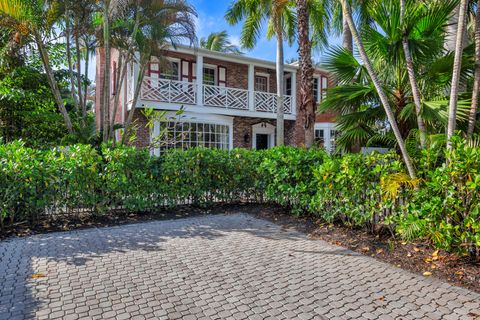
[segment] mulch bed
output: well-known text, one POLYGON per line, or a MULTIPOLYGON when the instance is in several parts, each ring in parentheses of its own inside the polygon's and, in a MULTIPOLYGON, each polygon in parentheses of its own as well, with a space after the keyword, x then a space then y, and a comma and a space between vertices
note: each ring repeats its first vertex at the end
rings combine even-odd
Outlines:
POLYGON ((60 217, 31 228, 24 224, 19 224, 0 235, 0 240, 15 236, 26 236, 34 234, 98 227, 110 226, 156 220, 165 220, 217 214, 248 213, 254 216, 268 220, 285 228, 292 228, 305 233, 312 239, 320 239, 335 245, 342 246, 417 274, 439 278, 452 284, 470 289, 480 293, 480 258, 473 260, 467 257, 459 257, 455 254, 437 250, 425 243, 407 243, 384 236, 375 236, 363 230, 352 229, 332 224, 328 224, 317 218, 311 216, 301 217, 292 216, 288 210, 278 206, 251 204, 244 204, 228 205, 218 204, 210 208, 203 208, 187 206, 171 210, 167 209, 151 212, 133 214, 122 212, 114 212, 98 216, 60 217))

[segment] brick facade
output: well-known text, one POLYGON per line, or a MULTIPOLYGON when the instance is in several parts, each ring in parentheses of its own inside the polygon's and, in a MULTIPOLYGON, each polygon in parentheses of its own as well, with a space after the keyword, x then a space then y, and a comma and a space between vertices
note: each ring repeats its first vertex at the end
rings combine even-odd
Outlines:
MULTIPOLYGON (((208 57, 204 57, 203 62, 207 65, 213 65, 226 68, 226 86, 231 88, 248 89, 248 63, 242 64, 208 57)), ((264 122, 271 124, 275 126, 276 121, 272 119, 245 117, 234 116, 233 119, 233 147, 252 148, 252 126, 259 123, 264 122), (248 143, 245 139, 245 134, 249 136, 248 143)), ((297 113, 297 121, 285 120, 285 144, 300 146, 304 144, 305 131, 302 122, 303 118, 300 113, 299 104, 300 102, 298 98, 296 107, 297 113)), ((97 85, 95 109, 97 127, 100 123, 100 112, 99 110, 101 93, 103 89, 103 81, 105 66, 105 57, 103 49, 99 48, 97 51, 97 60, 96 81, 97 85)), ((147 147, 150 143, 150 138, 149 129, 145 127, 147 120, 141 113, 141 110, 136 110, 134 117, 135 123, 137 127, 137 140, 135 144, 140 147, 147 147)), ((122 123, 127 116, 127 113, 125 105, 127 100, 126 93, 127 84, 125 80, 122 88, 115 93, 121 95, 116 118, 116 123, 122 123)), ((268 74, 269 84, 269 92, 276 93, 276 74, 274 68, 268 68, 255 66, 254 70, 256 74, 268 74)), ((167 51, 164 56, 178 59, 182 61, 196 62, 196 56, 193 54, 182 53, 173 51, 167 51)), ((316 122, 333 122, 335 115, 328 113, 321 114, 316 113, 316 122)), ((111 61, 113 73, 114 66, 118 61, 118 52, 114 49, 112 49, 111 61)), ((316 70, 314 75, 329 75, 323 71, 316 70)), ((333 79, 329 76, 328 85, 329 87, 333 85, 333 79)), ((297 97, 299 88, 299 77, 297 72, 297 97)), ((114 96, 110 95, 112 104, 114 96)), ((110 112, 114 109, 111 105, 110 112)), ((182 70, 178 71, 182 76, 182 70)), ((182 62, 179 67, 182 68, 182 62)))

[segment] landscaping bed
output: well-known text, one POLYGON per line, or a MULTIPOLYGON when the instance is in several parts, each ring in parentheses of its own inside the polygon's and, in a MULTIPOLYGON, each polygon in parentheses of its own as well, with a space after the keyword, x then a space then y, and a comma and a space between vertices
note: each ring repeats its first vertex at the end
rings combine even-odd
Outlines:
POLYGON ((272 205, 244 204, 219 204, 205 209, 197 206, 184 206, 173 209, 165 209, 154 212, 146 212, 135 214, 124 212, 112 212, 102 215, 91 215, 79 216, 74 219, 70 216, 63 218, 61 216, 56 219, 31 227, 20 223, 0 236, 3 239, 14 236, 25 236, 34 234, 97 227, 111 226, 157 220, 165 220, 217 214, 224 214, 247 213, 259 218, 268 220, 285 228, 293 228, 308 235, 312 239, 320 239, 335 245, 341 246, 418 274, 424 274, 428 272, 425 276, 439 278, 452 284, 480 292, 480 259, 475 261, 467 257, 460 257, 453 253, 449 253, 442 250, 438 251, 432 246, 422 243, 407 243, 400 240, 394 240, 387 236, 375 235, 370 234, 364 230, 347 228, 339 225, 329 224, 312 216, 293 216, 289 210, 280 206, 272 205))

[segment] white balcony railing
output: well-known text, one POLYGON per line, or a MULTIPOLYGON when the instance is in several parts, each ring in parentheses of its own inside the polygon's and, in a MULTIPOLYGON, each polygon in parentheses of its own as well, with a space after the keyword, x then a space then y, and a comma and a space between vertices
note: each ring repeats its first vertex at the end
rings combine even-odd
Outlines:
MULTIPOLYGON (((277 109, 277 96, 275 93, 259 92, 255 92, 255 111, 262 112, 267 112, 276 113, 277 109)), ((292 100, 291 96, 284 95, 284 102, 283 100, 284 108, 284 114, 290 114, 292 109, 292 100)))
POLYGON ((196 104, 196 83, 154 78, 149 77, 145 77, 141 89, 141 99, 146 100, 166 102, 173 103, 196 104))
MULTIPOLYGON (((227 109, 242 110, 249 111, 249 91, 248 90, 208 85, 203 85, 198 89, 196 83, 179 81, 164 79, 145 77, 142 84, 140 98, 143 100, 196 105, 197 103, 197 89, 203 90, 203 100, 201 105, 209 107, 215 107, 227 109)), ((251 111, 271 113, 276 113, 277 107, 277 96, 275 93, 259 92, 254 92, 254 110, 250 110, 251 111)), ((284 110, 285 114, 292 114, 292 96, 284 96, 284 110)))
POLYGON ((203 85, 203 103, 205 106, 220 107, 229 109, 233 109, 248 110, 248 90, 232 88, 209 85, 203 85))

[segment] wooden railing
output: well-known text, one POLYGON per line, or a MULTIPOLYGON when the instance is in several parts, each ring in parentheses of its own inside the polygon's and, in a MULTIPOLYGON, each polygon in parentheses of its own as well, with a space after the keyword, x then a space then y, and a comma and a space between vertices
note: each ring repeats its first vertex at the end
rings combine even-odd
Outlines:
MULTIPOLYGON (((142 84, 140 98, 143 100, 185 104, 189 104, 193 105, 197 104, 197 83, 155 78, 145 77, 142 84)), ((248 111, 250 98, 248 90, 210 85, 202 85, 201 90, 203 90, 203 98, 202 105, 209 107, 215 107, 229 109, 248 111)), ((260 92, 254 91, 254 109, 250 111, 276 113, 277 107, 277 95, 274 93, 260 92)), ((284 110, 285 114, 292 114, 292 96, 284 96, 284 110)))
POLYGON ((249 106, 248 101, 248 90, 232 88, 209 85, 203 85, 203 104, 206 106, 217 107, 221 107, 229 109, 233 109, 248 110, 249 106))

